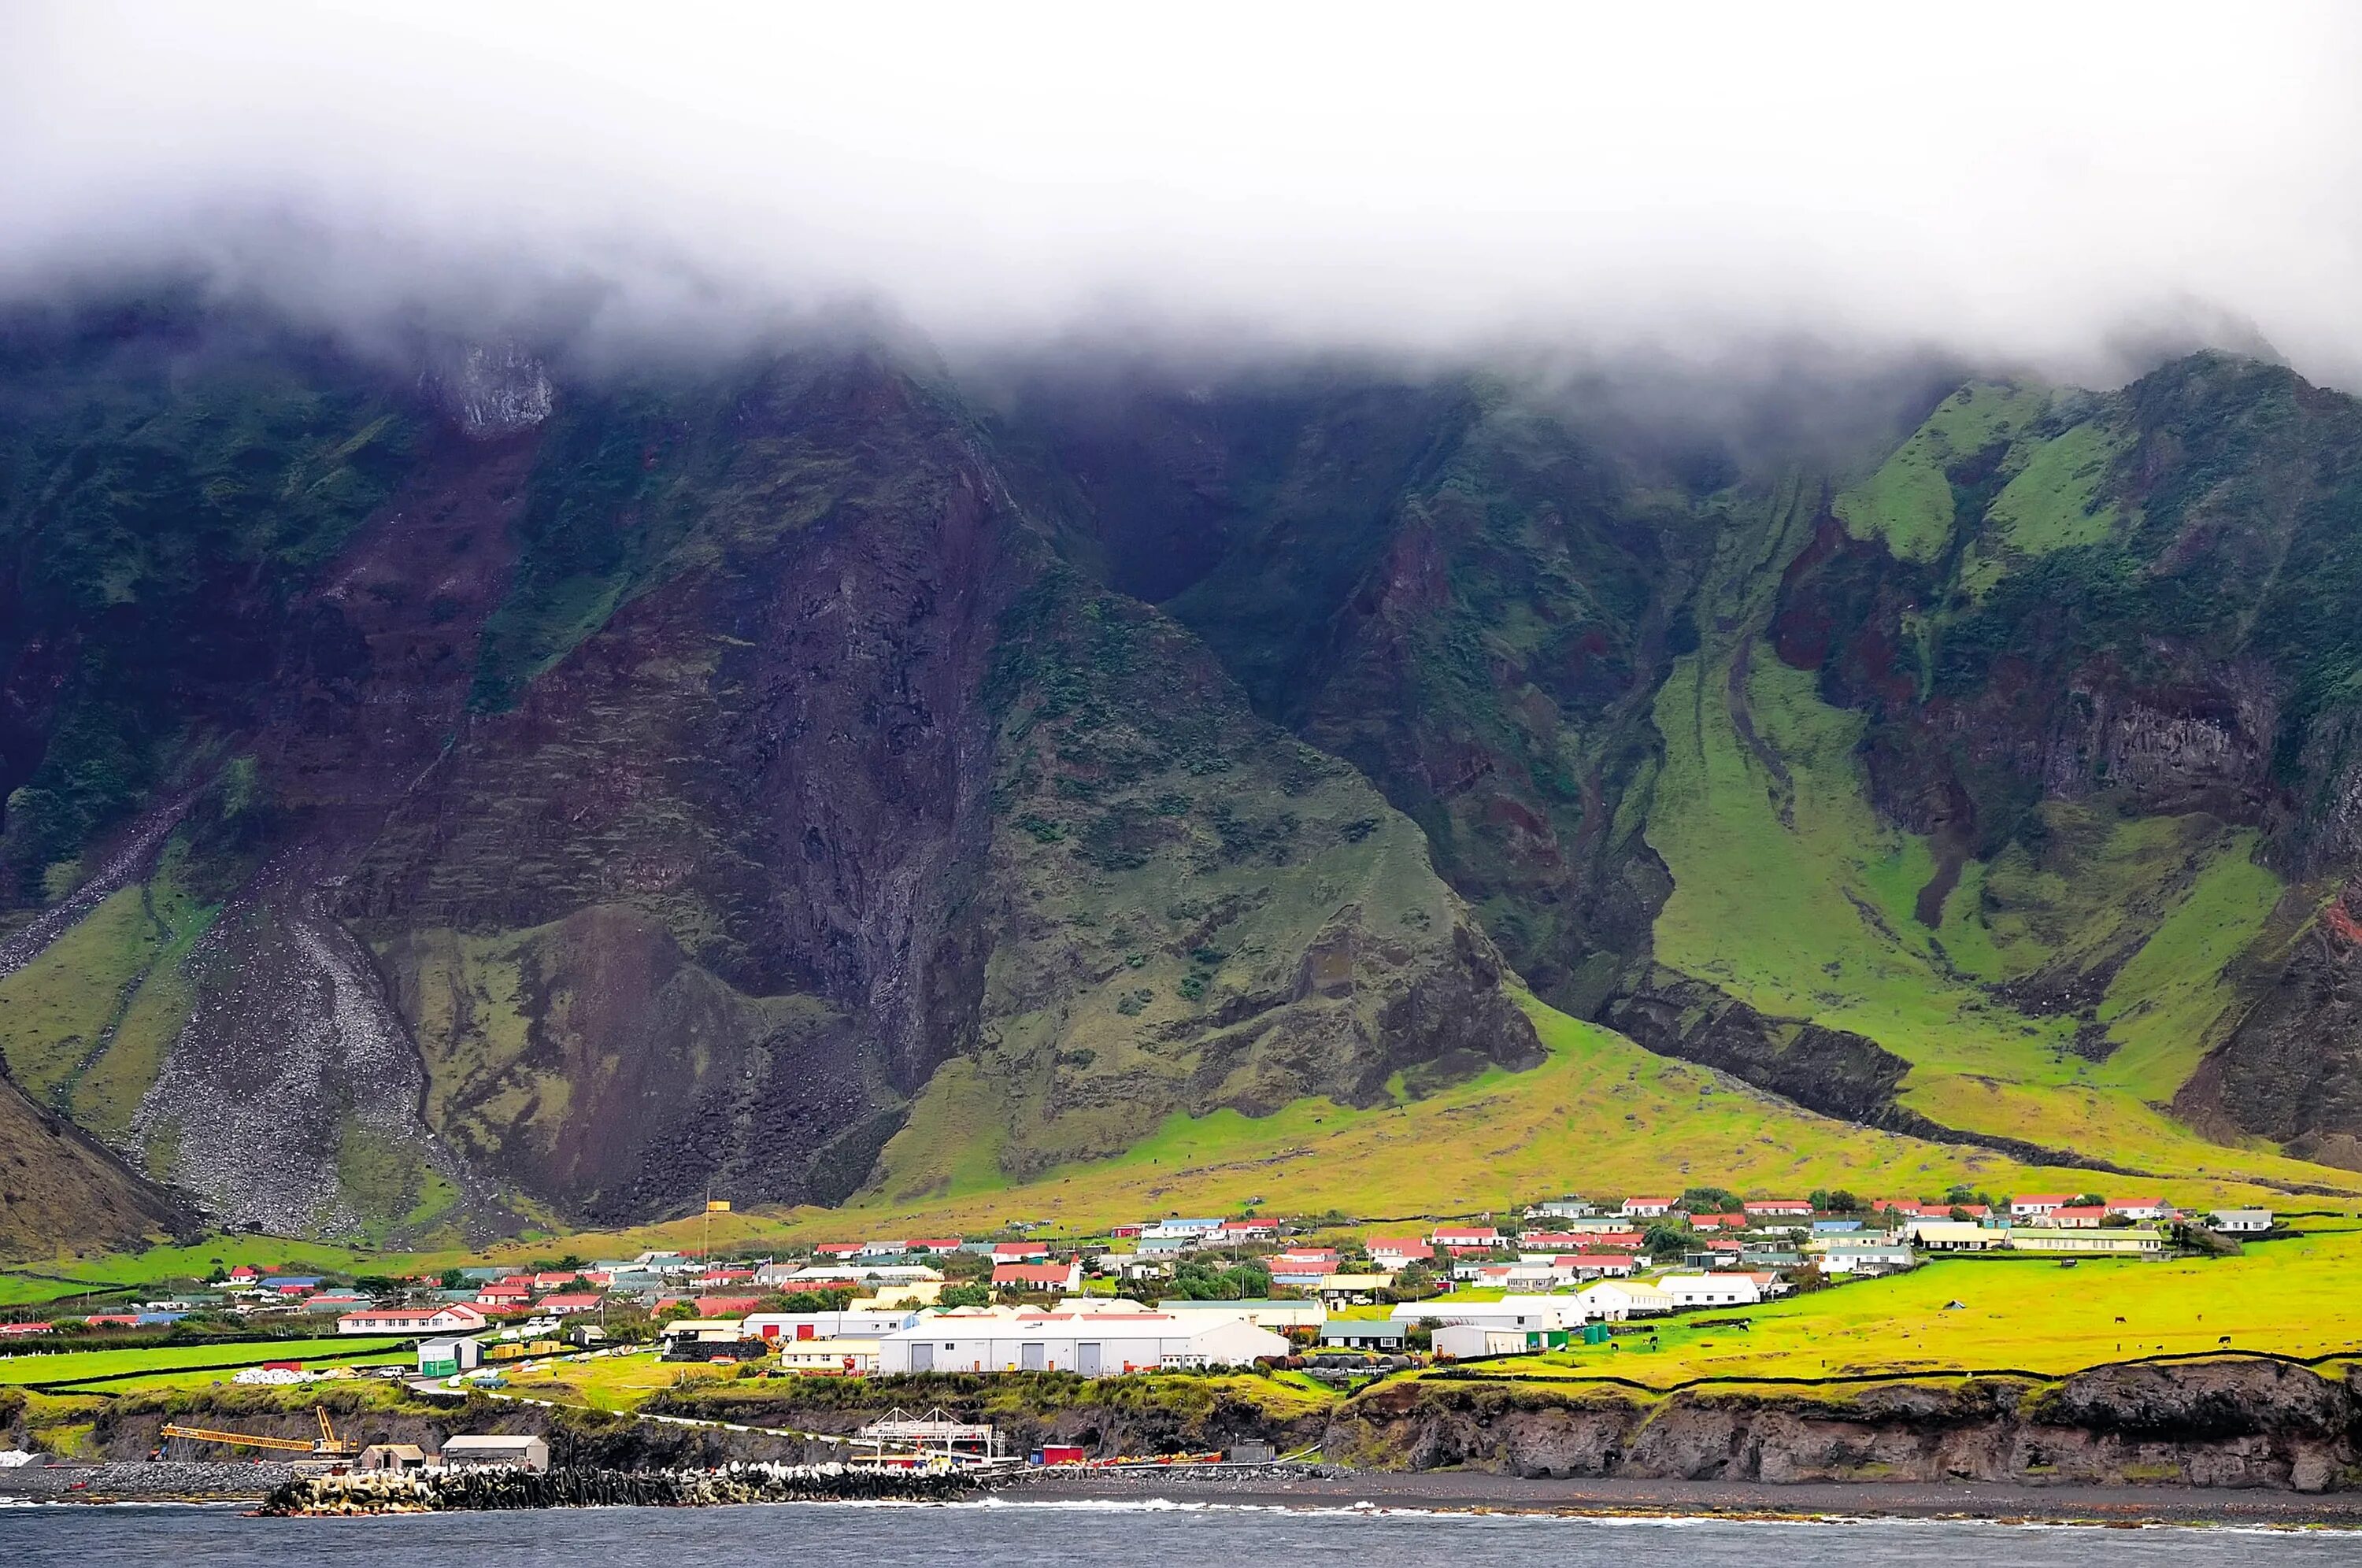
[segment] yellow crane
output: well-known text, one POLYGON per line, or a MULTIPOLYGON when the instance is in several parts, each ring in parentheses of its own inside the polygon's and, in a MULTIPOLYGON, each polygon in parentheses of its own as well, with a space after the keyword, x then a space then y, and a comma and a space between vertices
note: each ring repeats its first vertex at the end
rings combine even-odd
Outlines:
POLYGON ((161 1429, 160 1436, 285 1452, 301 1452, 323 1460, 349 1460, 358 1456, 358 1449, 336 1434, 328 1413, 323 1406, 314 1407, 321 1436, 313 1440, 288 1439, 168 1424, 161 1429))

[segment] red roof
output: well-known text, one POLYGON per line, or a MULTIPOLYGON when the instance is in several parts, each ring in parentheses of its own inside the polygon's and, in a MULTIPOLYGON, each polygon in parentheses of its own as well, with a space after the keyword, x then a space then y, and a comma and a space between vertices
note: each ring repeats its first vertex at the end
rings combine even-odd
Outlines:
POLYGON ((1046 1256, 1050 1249, 1045 1243, 1026 1242, 1003 1242, 994 1243, 992 1255, 998 1258, 1025 1259, 1046 1256))
POLYGON ((53 1331, 53 1323, 47 1321, 30 1322, 18 1322, 0 1323, 0 1335, 17 1336, 53 1331))
POLYGON ((1614 1267, 1629 1268, 1635 1265, 1631 1257, 1617 1253, 1583 1253, 1559 1256, 1554 1261, 1557 1265, 1580 1269, 1586 1268, 1601 1269, 1614 1267))
POLYGON ((1742 1201, 1742 1210, 1749 1213, 1766 1211, 1802 1212, 1811 1212, 1812 1206, 1806 1199, 1775 1199, 1742 1201))
POLYGON ((602 1297, 596 1293, 551 1294, 537 1304, 541 1309, 555 1310, 578 1310, 593 1309, 600 1305, 602 1297))
POLYGON ((704 1296, 697 1298, 696 1305, 700 1315, 705 1317, 722 1317, 743 1314, 755 1310, 759 1305, 761 1297, 754 1296, 704 1296))
POLYGON ((456 1314, 481 1320, 487 1316, 480 1308, 464 1302, 434 1308, 377 1308, 364 1309, 342 1315, 338 1321, 358 1320, 424 1323, 447 1314, 456 1314))
POLYGON ((1032 1286, 1063 1288, 1071 1284, 1074 1277, 1073 1264, 1004 1263, 994 1265, 992 1279, 994 1286, 1032 1286))
POLYGON ((2043 1205, 2054 1207, 2070 1204, 2076 1194, 2048 1194, 2045 1195, 2018 1195, 2012 1199, 2013 1208, 2035 1205, 2043 1205))
POLYGON ((1425 1242, 1416 1238, 1374 1238, 1367 1243, 1367 1249, 1373 1255, 1382 1252, 1408 1258, 1425 1258, 1432 1256, 1432 1249, 1425 1242))
POLYGON ((857 1254, 862 1249, 861 1243, 840 1242, 820 1243, 813 1250, 817 1255, 841 1257, 857 1254))

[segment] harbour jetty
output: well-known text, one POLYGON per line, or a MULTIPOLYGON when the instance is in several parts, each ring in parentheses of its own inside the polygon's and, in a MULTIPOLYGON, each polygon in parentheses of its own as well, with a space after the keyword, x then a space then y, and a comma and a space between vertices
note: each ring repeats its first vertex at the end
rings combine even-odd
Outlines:
POLYGON ((693 1507, 737 1504, 856 1500, 921 1502, 947 1501, 971 1496, 990 1483, 974 1468, 831 1464, 742 1463, 711 1471, 655 1470, 631 1471, 565 1466, 539 1472, 518 1468, 470 1468, 394 1474, 362 1473, 298 1476, 268 1494, 259 1512, 273 1517, 340 1516, 619 1506, 693 1507))

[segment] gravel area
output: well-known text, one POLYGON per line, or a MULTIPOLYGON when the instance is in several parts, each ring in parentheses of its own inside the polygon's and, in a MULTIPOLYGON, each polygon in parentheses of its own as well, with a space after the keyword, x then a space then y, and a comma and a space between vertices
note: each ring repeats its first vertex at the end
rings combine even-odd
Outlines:
POLYGON ((297 1473, 296 1465, 280 1463, 191 1463, 167 1462, 119 1462, 98 1464, 26 1465, 0 1471, 0 1498, 65 1501, 171 1500, 257 1500, 297 1473))

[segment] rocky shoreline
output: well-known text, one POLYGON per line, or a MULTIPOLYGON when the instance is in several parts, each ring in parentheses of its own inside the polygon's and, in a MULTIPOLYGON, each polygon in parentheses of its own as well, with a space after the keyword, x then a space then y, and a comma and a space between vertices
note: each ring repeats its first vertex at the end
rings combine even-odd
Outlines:
POLYGON ((500 1467, 438 1470, 412 1474, 362 1473, 299 1475, 272 1489, 257 1512, 269 1517, 323 1517, 607 1507, 699 1507, 744 1504, 805 1502, 951 1502, 972 1496, 988 1484, 986 1476, 948 1466, 918 1468, 832 1463, 815 1465, 732 1464, 716 1471, 617 1471, 576 1466, 537 1471, 500 1467))
POLYGON ((2298 1495, 2282 1491, 2153 1486, 2041 1485, 1971 1483, 1936 1485, 1874 1482, 1782 1484, 1713 1480, 1534 1479, 1479 1471, 1375 1472, 1336 1466, 1173 1467, 1124 1470, 1053 1470, 1031 1474, 1003 1494, 1006 1501, 1054 1503, 1164 1501, 1220 1507, 1664 1517, 1841 1518, 1871 1517, 2094 1524, 2200 1524, 2362 1529, 2362 1494, 2298 1495))
POLYGON ((890 1496, 901 1502, 959 1502, 989 1492, 999 1506, 1160 1503, 1219 1507, 1685 1518, 1820 1519, 1882 1518, 2122 1526, 2187 1525, 2362 1529, 2362 1492, 2308 1495, 2256 1487, 1860 1482, 1788 1483, 1622 1478, 1541 1479, 1473 1470, 1373 1471, 1330 1464, 1158 1465, 1116 1468, 1061 1467, 1010 1473, 980 1486, 973 1476, 852 1478, 840 1484, 817 1473, 828 1467, 745 1466, 712 1473, 557 1471, 542 1477, 494 1472, 471 1476, 432 1501, 401 1477, 299 1477, 288 1464, 116 1464, 35 1466, 0 1473, 0 1504, 243 1504, 268 1514, 311 1517, 600 1506, 713 1507, 746 1503, 824 1502, 890 1496))

